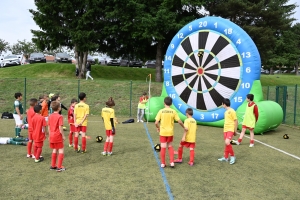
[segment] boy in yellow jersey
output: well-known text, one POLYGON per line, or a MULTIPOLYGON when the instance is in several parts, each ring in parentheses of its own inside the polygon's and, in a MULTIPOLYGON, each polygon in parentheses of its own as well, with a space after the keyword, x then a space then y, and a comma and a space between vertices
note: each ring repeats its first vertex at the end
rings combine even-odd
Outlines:
POLYGON ((82 139, 82 153, 86 153, 86 140, 87 122, 87 118, 89 114, 89 105, 86 104, 86 94, 84 93, 80 93, 78 97, 79 97, 80 102, 74 106, 74 122, 75 128, 74 147, 75 150, 78 154, 80 151, 80 149, 78 149, 78 139, 79 133, 81 133, 82 139))
POLYGON ((113 142, 114 136, 116 132, 115 127, 115 115, 113 107, 115 104, 115 103, 111 96, 108 101, 106 103, 106 107, 102 109, 101 116, 104 122, 105 127, 106 131, 106 141, 104 145, 104 149, 102 153, 102 155, 106 156, 111 156, 112 154, 113 142))
POLYGON ((235 158, 234 153, 232 146, 230 142, 231 141, 233 136, 236 135, 238 123, 237 116, 235 110, 230 107, 230 100, 226 98, 225 98, 222 103, 222 105, 226 110, 224 116, 224 138, 225 142, 224 157, 217 159, 220 161, 226 161, 227 163, 228 159, 228 158, 230 154, 230 164, 234 164, 236 160, 236 156, 235 158))
POLYGON ((166 148, 168 147, 170 161, 170 165, 173 169, 174 165, 174 150, 172 145, 174 132, 174 120, 178 121, 179 124, 183 127, 185 131, 189 131, 188 130, 184 125, 180 119, 176 111, 170 107, 172 104, 172 98, 167 96, 164 100, 164 104, 165 108, 161 109, 156 116, 155 120, 155 125, 160 135, 161 151, 160 149, 161 164, 161 168, 162 168, 166 167, 165 160, 166 148))
POLYGON ((190 159, 188 163, 191 166, 195 165, 194 164, 194 153, 196 138, 197 123, 195 119, 191 116, 193 116, 193 111, 190 107, 186 110, 186 114, 187 118, 184 122, 184 127, 185 127, 189 130, 184 132, 183 136, 179 145, 178 152, 178 159, 177 159, 173 162, 178 163, 182 163, 183 146, 190 149, 190 159))
POLYGON ((254 95, 252 94, 247 94, 247 98, 246 99, 248 103, 246 108, 244 117, 242 125, 242 131, 237 142, 236 143, 238 146, 241 143, 246 131, 246 129, 249 129, 250 133, 250 143, 249 147, 253 147, 254 145, 254 131, 255 125, 258 119, 259 114, 257 105, 253 102, 254 98, 254 95))

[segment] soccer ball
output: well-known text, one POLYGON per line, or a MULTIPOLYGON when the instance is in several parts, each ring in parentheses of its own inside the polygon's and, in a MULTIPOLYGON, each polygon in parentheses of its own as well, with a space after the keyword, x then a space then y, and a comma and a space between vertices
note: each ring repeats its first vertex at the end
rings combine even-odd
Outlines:
POLYGON ((96 142, 100 143, 101 141, 102 143, 103 137, 101 136, 97 136, 96 138, 96 142))
POLYGON ((65 131, 68 129, 64 126, 63 129, 65 131))
POLYGON ((289 138, 288 134, 284 134, 283 138, 285 139, 289 139, 289 138))
POLYGON ((154 147, 154 149, 156 152, 160 152, 161 148, 160 144, 156 144, 154 147))

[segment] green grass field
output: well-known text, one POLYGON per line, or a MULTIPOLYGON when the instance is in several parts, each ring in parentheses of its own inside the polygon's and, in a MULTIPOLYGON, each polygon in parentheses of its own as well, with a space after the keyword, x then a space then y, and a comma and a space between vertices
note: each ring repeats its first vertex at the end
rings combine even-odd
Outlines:
MULTIPOLYGON (((1 156, 0 175, 1 199, 184 199, 299 199, 299 181, 300 177, 299 170, 300 149, 298 148, 300 140, 299 130, 292 129, 282 125, 276 130, 263 135, 257 135, 256 139, 268 145, 279 148, 276 150, 256 141, 254 148, 248 148, 249 138, 244 138, 242 145, 233 147, 237 158, 236 164, 221 163, 217 160, 223 154, 223 137, 221 128, 198 126, 197 137, 197 144, 195 152, 195 165, 191 167, 187 164, 189 157, 189 149, 184 149, 183 164, 176 164, 174 169, 168 167, 162 170, 159 165, 159 156, 152 148, 159 140, 158 134, 153 123, 144 123, 121 124, 117 125, 117 134, 114 141, 113 155, 110 157, 102 156, 103 144, 95 141, 97 135, 104 136, 104 127, 100 117, 89 117, 87 134, 93 139, 87 141, 87 147, 88 153, 84 154, 75 153, 71 148, 67 147, 68 141, 65 142, 65 158, 63 164, 68 170, 60 173, 49 170, 51 154, 47 140, 43 149, 44 162, 34 163, 33 159, 26 157, 26 146, 0 145, 1 156), (291 138, 285 141, 282 137, 286 132, 291 138), (277 150, 279 149, 296 156, 292 157, 277 150)), ((0 137, 14 137, 14 120, 0 120, 0 137)), ((177 147, 182 134, 182 128, 175 123, 175 130, 174 147, 177 147)), ((119 118, 120 123, 128 118, 119 118)), ((26 135, 26 130, 21 134, 26 135)), ((69 131, 65 131, 66 136, 69 131)))

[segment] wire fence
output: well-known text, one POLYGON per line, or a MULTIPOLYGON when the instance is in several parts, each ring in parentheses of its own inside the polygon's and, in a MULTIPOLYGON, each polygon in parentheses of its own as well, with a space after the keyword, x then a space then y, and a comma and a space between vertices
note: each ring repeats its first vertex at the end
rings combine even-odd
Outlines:
MULTIPOLYGON (((117 116, 128 117, 135 117, 136 115, 138 101, 143 92, 148 92, 149 86, 149 82, 143 81, 130 81, 100 80, 90 81, 76 79, 72 80, 68 79, 65 80, 61 79, 23 78, 4 78, 0 80, 0 112, 13 112, 14 93, 19 92, 23 93, 23 100, 22 100, 25 110, 29 108, 29 99, 34 97, 38 99, 40 95, 52 93, 60 95, 62 104, 67 107, 69 106, 72 98, 77 98, 80 92, 85 92, 87 95, 87 102, 90 107, 90 113, 93 115, 100 115, 101 110, 104 106, 109 97, 113 97, 116 103, 115 109, 117 116)), ((300 126, 300 94, 298 91, 298 85, 292 86, 263 86, 264 99, 274 101, 280 104, 284 113, 283 123, 290 125, 300 126)), ((162 83, 153 82, 151 85, 151 96, 160 96, 162 87, 162 83)), ((66 114, 68 112, 64 111, 62 112, 66 114)))

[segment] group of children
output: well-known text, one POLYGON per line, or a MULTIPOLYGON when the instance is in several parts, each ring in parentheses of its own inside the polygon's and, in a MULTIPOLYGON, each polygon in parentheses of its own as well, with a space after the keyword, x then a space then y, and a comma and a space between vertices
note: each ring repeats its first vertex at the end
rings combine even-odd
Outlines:
MULTIPOLYGON (((160 148, 161 169, 166 167, 165 155, 166 157, 166 149, 168 148, 170 164, 171 169, 175 167, 174 163, 182 163, 183 146, 190 149, 190 159, 188 163, 191 167, 194 165, 194 159, 195 153, 194 153, 196 138, 197 123, 193 117, 193 111, 190 107, 186 111, 187 120, 186 118, 183 124, 176 111, 170 107, 172 104, 172 98, 167 96, 164 100, 164 104, 165 108, 161 109, 156 116, 155 121, 155 125, 160 136, 160 142, 161 150, 160 148), (174 160, 174 150, 172 145, 174 132, 174 121, 177 121, 184 130, 184 133, 180 142, 178 150, 178 158, 174 160)), ((237 161, 233 150, 231 142, 233 138, 237 133, 238 123, 237 116, 235 110, 230 107, 230 99, 225 98, 222 103, 223 108, 225 109, 224 120, 224 127, 223 131, 225 144, 224 152, 224 156, 218 159, 218 160, 222 162, 224 161, 233 164, 237 161)), ((253 94, 248 94, 246 99, 248 103, 246 107, 244 118, 242 124, 242 131, 239 137, 238 141, 234 142, 238 145, 241 143, 247 129, 249 129, 250 133, 250 147, 254 147, 254 131, 255 125, 258 119, 258 110, 257 105, 253 102, 254 96, 253 94)))
MULTIPOLYGON (((67 170, 62 165, 64 157, 64 145, 65 137, 63 131, 63 118, 61 114, 61 109, 62 105, 58 96, 52 97, 50 106, 52 113, 48 116, 48 95, 43 95, 40 99, 40 105, 35 98, 30 99, 30 107, 27 112, 28 130, 27 157, 34 158, 36 163, 43 161, 44 159, 41 155, 45 139, 49 137, 50 147, 52 151, 50 170, 55 170, 59 172, 67 170), (32 155, 32 146, 34 147, 32 155)), ((193 167, 194 163, 197 125, 197 123, 193 117, 193 111, 190 107, 186 111, 187 118, 183 123, 180 119, 176 111, 170 107, 172 104, 172 98, 167 96, 164 100, 165 108, 161 109, 157 114, 155 118, 155 125, 160 136, 160 142, 161 148, 160 152, 161 164, 161 168, 166 168, 166 163, 165 159, 167 148, 169 153, 170 167, 174 167, 176 163, 182 163, 183 147, 189 148, 190 152, 190 158, 188 164, 193 167), (184 133, 181 139, 178 150, 178 158, 174 159, 175 152, 172 145, 174 132, 174 121, 177 121, 184 130, 184 133)), ((89 113, 89 105, 86 104, 86 93, 80 93, 78 97, 80 101, 78 104, 76 99, 72 99, 70 107, 68 110, 68 122, 70 126, 69 141, 69 147, 74 147, 75 152, 80 153, 86 153, 86 142, 87 120, 89 113), (82 141, 82 148, 78 144, 78 139, 80 133, 82 141)), ((231 144, 232 138, 236 135, 238 126, 237 116, 235 110, 230 107, 230 100, 226 98, 222 101, 222 105, 225 109, 224 122, 224 139, 225 143, 224 156, 218 159, 220 161, 229 161, 230 164, 235 164, 236 158, 231 144)), ((102 155, 107 156, 112 155, 113 143, 116 132, 116 121, 114 108, 115 102, 111 96, 106 103, 106 107, 102 109, 101 114, 104 124, 106 132, 106 139, 103 150, 102 155)), ((254 147, 254 134, 253 130, 258 119, 258 110, 257 105, 253 102, 254 94, 247 94, 247 105, 244 118, 242 125, 242 131, 239 138, 236 142, 237 146, 241 143, 246 130, 250 129, 250 147, 254 147)), ((14 116, 16 124, 15 132, 17 137, 23 137, 20 135, 23 116, 22 93, 15 93, 14 112, 14 116)), ((140 104, 145 104, 148 99, 145 92, 140 99, 140 104)), ((142 116, 138 111, 138 122, 142 120, 142 116)))

